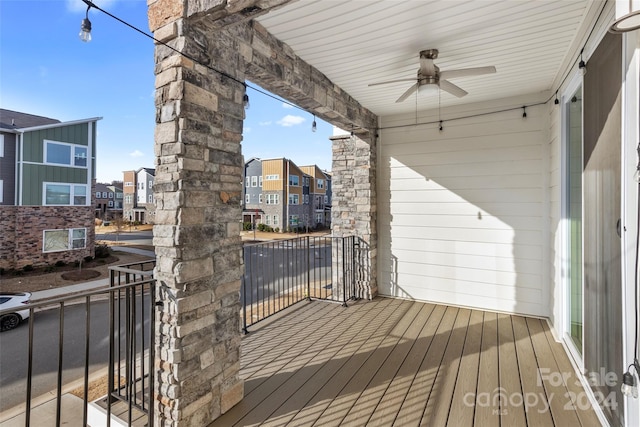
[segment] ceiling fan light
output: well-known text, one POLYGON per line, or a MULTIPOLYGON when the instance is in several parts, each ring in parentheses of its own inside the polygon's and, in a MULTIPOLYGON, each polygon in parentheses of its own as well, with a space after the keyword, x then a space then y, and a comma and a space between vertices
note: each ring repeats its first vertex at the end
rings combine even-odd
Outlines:
POLYGON ((619 18, 613 23, 609 29, 609 32, 616 34, 618 34, 636 30, 640 28, 640 10, 636 10, 619 18))

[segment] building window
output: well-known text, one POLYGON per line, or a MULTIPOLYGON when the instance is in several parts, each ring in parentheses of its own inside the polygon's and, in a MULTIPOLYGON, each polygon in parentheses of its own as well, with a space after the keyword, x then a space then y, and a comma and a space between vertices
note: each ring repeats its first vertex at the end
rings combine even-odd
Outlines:
POLYGON ((137 200, 140 204, 143 200, 142 196, 140 195, 138 195, 137 200))
POLYGON ((259 203, 262 204, 263 202, 263 196, 260 192, 259 197, 259 203))
POLYGON ((140 182, 139 184, 139 188, 140 190, 144 190, 144 182, 140 182))
POLYGON ((279 215, 274 215, 273 218, 273 225, 279 225, 279 215))
POLYGON ((250 187, 250 178, 248 175, 245 179, 245 187, 248 188, 250 187))
POLYGON ((0 203, 3 203, 3 180, 0 180, 0 203))
POLYGON ((0 157, 4 157, 4 135, 0 135, 0 157))
POLYGON ((327 204, 328 204, 328 197, 326 194, 324 197, 324 203, 327 204))
POLYGON ((323 214, 321 213, 316 213, 316 223, 322 223, 322 218, 323 214))
POLYGON ((74 229, 52 230, 44 230, 43 241, 43 252, 56 252, 86 248, 86 228, 76 228, 74 229))
POLYGON ((251 186, 253 187, 257 187, 258 181, 257 176, 252 176, 251 179, 251 186))
POLYGON ((292 226, 298 226, 299 220, 299 219, 298 215, 290 215, 289 218, 289 225, 292 226))
POLYGON ((123 194, 121 193, 116 193, 116 197, 117 199, 121 199, 123 198, 123 194))
POLYGON ((125 186, 128 187, 129 187, 133 186, 133 182, 125 182, 125 186))
POLYGON ((304 177, 304 186, 309 186, 309 177, 304 177))
POLYGON ((101 198, 101 192, 97 191, 95 194, 95 196, 97 199, 101 198))
POLYGON ((148 181, 148 189, 152 189, 153 187, 153 181, 148 181))
POLYGON ((305 205, 309 204, 309 196, 310 195, 306 194, 304 196, 304 203, 305 205))
POLYGON ((102 198, 106 199, 107 197, 107 192, 102 192, 102 198))
POLYGON ((317 179, 317 188, 319 189, 323 189, 324 187, 324 180, 322 179, 317 179))
POLYGON ((264 177, 260 176, 258 177, 259 181, 259 184, 258 182, 259 187, 262 187, 263 183, 263 178, 264 177))
POLYGON ((295 194, 290 194, 289 197, 289 204, 292 205, 298 205, 299 203, 299 195, 295 194))
POLYGON ((265 218, 265 224, 267 225, 271 225, 271 222, 270 215, 266 215, 265 218))
POLYGON ((149 194, 151 195, 148 195, 148 203, 152 203, 154 202, 153 199, 153 195, 149 194))
POLYGON ((245 204, 250 204, 250 194, 245 194, 245 204))
POLYGON ((279 174, 273 174, 269 175, 266 175, 265 179, 268 180, 279 180, 279 174))
POLYGON ((44 183, 44 205, 73 205, 80 206, 87 205, 87 185, 66 184, 60 183, 44 183))
POLYGON ((112 192, 109 192, 108 194, 108 198, 113 199, 113 195, 114 196, 112 192))
POLYGON ((132 194, 131 196, 130 194, 125 197, 125 203, 129 204, 133 203, 133 199, 132 194))
POLYGON ((266 197, 266 204, 270 204, 272 205, 279 204, 279 194, 267 194, 266 197))
POLYGON ((289 175, 289 185, 295 186, 299 186, 299 176, 297 175, 289 175))
POLYGON ((111 200, 109 200, 108 203, 108 207, 113 208, 114 204, 115 203, 111 200))
POLYGON ((46 164, 61 165, 86 168, 87 166, 87 147, 78 145, 55 142, 44 140, 45 145, 44 156, 46 164))

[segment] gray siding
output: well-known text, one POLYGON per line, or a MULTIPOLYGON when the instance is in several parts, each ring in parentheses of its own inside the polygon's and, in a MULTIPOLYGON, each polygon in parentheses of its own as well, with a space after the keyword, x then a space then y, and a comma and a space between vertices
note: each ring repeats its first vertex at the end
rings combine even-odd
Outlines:
POLYGON ((3 190, 3 200, 0 205, 15 205, 15 176, 16 154, 16 134, 3 134, 4 138, 4 156, 0 158, 0 180, 2 180, 3 190))
MULTIPOLYGON (((26 132, 23 137, 23 143, 24 161, 43 163, 43 153, 44 149, 43 140, 47 139, 49 140, 88 146, 88 123, 83 123, 74 125, 64 126, 40 130, 36 131, 26 132)), ((95 141, 95 125, 94 130, 93 141, 95 141)), ((91 150, 93 151, 95 155, 95 150, 91 150)))
POLYGON ((243 203, 246 209, 258 209, 263 208, 264 200, 262 204, 259 203, 259 198, 263 188, 259 186, 259 181, 262 174, 262 162, 258 160, 253 160, 245 165, 245 183, 243 183, 244 193, 250 195, 250 202, 248 205, 243 198, 243 203), (256 187, 251 187, 253 186, 246 187, 246 178, 249 178, 250 184, 252 176, 255 176, 258 183, 256 187))
MULTIPOLYGON (((23 174, 24 179, 22 189, 22 205, 42 205, 43 182, 53 182, 70 183, 87 184, 87 175, 88 171, 86 169, 39 165, 23 164, 23 174)), ((89 197, 91 189, 89 187, 87 196, 89 197)))

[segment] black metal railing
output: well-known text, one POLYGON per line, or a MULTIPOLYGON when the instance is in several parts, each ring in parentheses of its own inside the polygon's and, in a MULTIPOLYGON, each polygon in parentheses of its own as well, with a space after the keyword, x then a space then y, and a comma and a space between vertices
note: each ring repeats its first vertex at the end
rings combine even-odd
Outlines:
POLYGON ((348 300, 365 297, 369 275, 368 246, 359 237, 323 237, 306 236, 302 237, 248 245, 244 247, 245 272, 243 278, 241 290, 243 329, 246 333, 248 327, 281 311, 301 301, 314 299, 339 302, 346 305, 348 300))
MULTIPOLYGON (((79 424, 87 425, 91 401, 102 396, 108 396, 103 403, 108 417, 100 424, 110 426, 113 403, 126 402, 117 414, 119 418, 132 421, 132 413, 137 418, 153 419, 148 390, 153 388, 153 372, 154 346, 150 345, 155 334, 153 316, 155 297, 155 285, 151 271, 142 271, 148 263, 123 267, 111 267, 110 285, 99 288, 33 302, 19 309, 29 311, 28 324, 2 333, 0 340, 3 350, 2 360, 3 370, 15 370, 11 386, 23 396, 22 403, 13 407, 1 407, 24 415, 24 426, 37 425, 32 412, 34 406, 43 401, 55 400, 55 426, 61 426, 63 415, 70 416, 79 424), (72 409, 64 407, 62 396, 67 393, 72 393, 84 401, 82 412, 67 413, 72 409), (4 359, 9 348, 15 348, 9 363, 4 359), (90 392, 98 394, 90 398, 90 392)), ((6 309, 0 312, 0 316, 12 310, 6 309)))

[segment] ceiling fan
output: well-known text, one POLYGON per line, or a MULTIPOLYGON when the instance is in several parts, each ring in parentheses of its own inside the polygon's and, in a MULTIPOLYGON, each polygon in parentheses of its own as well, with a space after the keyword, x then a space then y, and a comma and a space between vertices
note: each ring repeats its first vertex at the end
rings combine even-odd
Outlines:
POLYGON ((434 60, 438 57, 438 49, 428 49, 420 52, 420 67, 417 73, 417 78, 410 78, 373 83, 367 86, 373 86, 406 81, 412 81, 416 82, 400 96, 396 101, 398 103, 402 102, 422 86, 427 85, 436 85, 441 89, 457 97, 462 97, 468 94, 465 90, 450 82, 446 79, 496 73, 496 67, 492 66, 440 71, 439 67, 434 64, 434 60))

